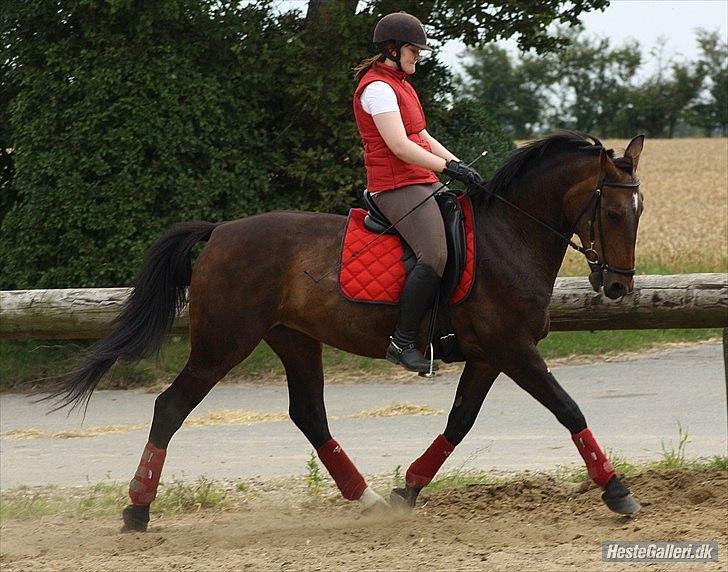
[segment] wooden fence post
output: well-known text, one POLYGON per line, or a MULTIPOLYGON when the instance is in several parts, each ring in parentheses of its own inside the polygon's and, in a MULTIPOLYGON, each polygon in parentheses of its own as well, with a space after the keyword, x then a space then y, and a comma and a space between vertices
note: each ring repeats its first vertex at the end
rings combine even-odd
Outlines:
POLYGON ((723 347, 724 369, 725 382, 726 394, 726 405, 727 427, 728 432, 728 327, 723 329, 723 347))

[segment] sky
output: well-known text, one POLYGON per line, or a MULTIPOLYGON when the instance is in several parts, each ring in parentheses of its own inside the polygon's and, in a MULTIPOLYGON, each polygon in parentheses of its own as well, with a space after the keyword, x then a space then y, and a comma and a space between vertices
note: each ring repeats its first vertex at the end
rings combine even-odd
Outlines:
MULTIPOLYGON (((639 75, 649 75, 654 68, 654 60, 649 55, 649 50, 655 46, 661 36, 667 39, 664 55, 667 59, 674 55, 693 61, 698 55, 699 50, 695 41, 695 29, 704 28, 710 31, 719 30, 724 40, 728 39, 728 0, 613 0, 605 10, 586 13, 581 18, 587 33, 609 38, 613 47, 622 45, 625 39, 631 37, 641 41, 646 62, 639 75)), ((438 52, 437 57, 449 65, 454 72, 460 72, 464 45, 460 42, 448 42, 438 52)), ((274 3, 282 10, 298 9, 305 12, 309 0, 278 0, 274 3)), ((515 52, 515 41, 501 42, 515 52)))
MULTIPOLYGON (((589 12, 581 17, 587 33, 611 39, 610 44, 615 47, 623 44, 625 39, 632 37, 641 41, 647 62, 642 73, 649 73, 655 62, 648 57, 649 49, 655 46, 661 36, 667 39, 665 56, 681 56, 689 60, 695 59, 700 54, 695 39, 695 29, 704 28, 710 31, 719 30, 724 40, 728 37, 728 0, 613 0, 604 11, 589 12)), ((449 65, 453 71, 459 71, 461 67, 461 54, 464 47, 461 42, 448 42, 442 49, 438 57, 449 65)), ((515 51, 515 42, 509 41, 502 43, 515 51)))

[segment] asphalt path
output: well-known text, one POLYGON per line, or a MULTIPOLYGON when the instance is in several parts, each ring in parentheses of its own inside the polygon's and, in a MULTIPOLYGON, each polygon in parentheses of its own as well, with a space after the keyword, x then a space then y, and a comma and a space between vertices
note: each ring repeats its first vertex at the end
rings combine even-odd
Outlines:
MULTIPOLYGON (((689 435, 688 457, 726 455, 726 389, 721 344, 703 344, 657 352, 623 360, 553 367, 553 373, 581 407, 594 434, 603 445, 634 462, 660 459, 663 447, 676 447, 679 422, 689 435)), ((326 386, 326 403, 332 432, 364 474, 390 474, 398 464, 405 469, 444 428, 457 383, 457 377, 440 375, 430 382, 414 376, 412 382, 336 384, 326 386), (429 406, 444 412, 436 415, 358 418, 351 415, 362 410, 403 403, 429 406)), ((549 412, 503 375, 495 383, 471 432, 446 462, 443 470, 466 469, 496 471, 551 470, 560 465, 576 465, 581 462, 567 432, 549 412)), ((203 475, 214 479, 237 480, 306 474, 305 464, 313 448, 289 420, 244 425, 183 426, 170 444, 164 477, 193 480, 203 475)), ((133 474, 147 436, 147 428, 82 438, 19 438, 7 436, 0 439, 0 488, 6 489, 22 485, 82 485, 107 480, 127 481, 133 474)), ((156 395, 137 391, 98 391, 94 395, 85 418, 60 412, 47 415, 47 408, 17 394, 0 395, 0 434, 27 428, 50 432, 99 426, 149 424, 156 395)), ((269 386, 245 385, 218 385, 191 415, 227 409, 272 413, 284 413, 289 405, 284 381, 269 386)))

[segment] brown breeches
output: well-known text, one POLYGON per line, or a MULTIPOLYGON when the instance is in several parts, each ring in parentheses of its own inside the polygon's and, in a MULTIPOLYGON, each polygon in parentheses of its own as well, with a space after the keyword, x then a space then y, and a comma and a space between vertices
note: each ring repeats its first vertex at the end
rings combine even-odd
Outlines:
MULTIPOLYGON (((432 197, 394 226, 415 253, 418 263, 430 264, 438 276, 442 276, 447 259, 447 248, 444 224, 439 208, 434 197, 432 197)), ((380 192, 373 195, 376 204, 391 223, 395 223, 442 185, 438 183, 415 185, 403 187, 393 190, 380 192)))

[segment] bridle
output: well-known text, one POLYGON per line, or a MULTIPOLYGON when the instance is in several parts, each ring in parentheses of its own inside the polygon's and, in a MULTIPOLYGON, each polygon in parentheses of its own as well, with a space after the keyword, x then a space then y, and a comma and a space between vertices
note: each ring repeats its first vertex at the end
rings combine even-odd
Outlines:
POLYGON ((492 196, 516 210, 556 235, 570 247, 584 255, 591 271, 590 281, 597 291, 598 288, 592 278, 599 274, 599 285, 601 285, 601 276, 606 272, 611 272, 630 277, 634 276, 636 271, 635 267, 629 268, 623 268, 609 264, 606 258, 606 240, 602 217, 602 197, 605 187, 639 189, 641 183, 637 181, 631 183, 611 182, 605 180, 605 174, 601 173, 595 189, 585 201, 569 231, 568 235, 561 232, 557 229, 527 212, 510 201, 493 192, 492 196), (571 239, 579 223, 593 204, 593 209, 588 223, 589 239, 588 247, 576 243, 571 239), (599 240, 603 255, 602 261, 595 247, 596 226, 598 226, 599 240))

